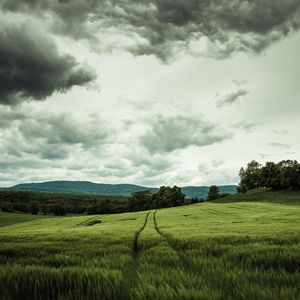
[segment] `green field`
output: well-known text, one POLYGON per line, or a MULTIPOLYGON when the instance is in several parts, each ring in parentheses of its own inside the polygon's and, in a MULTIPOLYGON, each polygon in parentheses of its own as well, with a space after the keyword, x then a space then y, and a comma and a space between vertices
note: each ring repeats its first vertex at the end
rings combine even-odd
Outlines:
POLYGON ((300 205, 300 191, 291 191, 287 190, 279 191, 273 191, 269 189, 253 189, 245 193, 237 194, 218 199, 213 202, 218 203, 241 202, 259 202, 274 203, 283 204, 300 205))
POLYGON ((0 223, 4 222, 0 230, 0 283, 1 299, 285 299, 300 299, 300 206, 289 201, 289 204, 259 202, 205 203, 182 207, 143 212, 95 216, 36 218, 30 221, 21 215, 0 213, 0 223), (7 220, 10 216, 15 224, 8 225, 7 220))
POLYGON ((36 220, 41 219, 48 219, 52 217, 51 215, 46 216, 44 215, 35 215, 20 213, 10 213, 0 212, 0 227, 11 225, 19 223, 23 223, 23 222, 36 220))

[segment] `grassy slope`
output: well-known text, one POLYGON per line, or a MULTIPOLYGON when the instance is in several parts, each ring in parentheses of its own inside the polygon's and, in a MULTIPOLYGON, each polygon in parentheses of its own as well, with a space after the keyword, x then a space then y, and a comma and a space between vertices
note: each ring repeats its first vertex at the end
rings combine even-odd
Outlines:
POLYGON ((296 205, 296 204, 300 205, 300 191, 294 192, 296 191, 274 191, 267 189, 254 189, 244 193, 232 195, 213 201, 215 203, 241 202, 263 202, 276 203, 289 204, 296 205))
POLYGON ((8 213, 0 212, 0 227, 5 226, 12 225, 17 223, 21 223, 25 222, 30 221, 41 219, 48 219, 53 217, 50 215, 45 215, 47 216, 41 215, 35 215, 19 213, 8 213))
POLYGON ((238 202, 221 204, 207 203, 155 211, 112 215, 43 219, 2 227, 0 231, 0 288, 7 299, 17 299, 21 294, 23 299, 59 298, 64 299, 238 299, 300 299, 299 281, 300 255, 300 205, 250 202, 238 202), (93 226, 95 220, 102 220, 93 226))

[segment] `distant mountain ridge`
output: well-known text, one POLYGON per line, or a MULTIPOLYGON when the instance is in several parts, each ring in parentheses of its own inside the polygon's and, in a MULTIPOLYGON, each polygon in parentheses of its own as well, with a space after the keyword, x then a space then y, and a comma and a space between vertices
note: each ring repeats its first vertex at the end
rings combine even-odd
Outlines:
MULTIPOLYGON (((7 189, 14 190, 33 191, 74 194, 91 195, 114 196, 128 196, 135 192, 148 190, 153 193, 157 192, 159 188, 142 186, 131 184, 111 184, 95 183, 87 181, 48 181, 50 182, 32 183, 18 184, 7 189)), ((182 188, 182 190, 185 195, 190 198, 206 198, 208 193, 209 187, 207 186, 187 186, 182 188)), ((236 194, 236 185, 225 185, 220 187, 220 192, 223 193, 236 194)))

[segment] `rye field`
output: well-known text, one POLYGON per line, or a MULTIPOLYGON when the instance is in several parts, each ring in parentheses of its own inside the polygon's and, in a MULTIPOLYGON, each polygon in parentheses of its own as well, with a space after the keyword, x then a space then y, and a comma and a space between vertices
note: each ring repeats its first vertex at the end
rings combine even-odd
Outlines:
POLYGON ((300 299, 300 205, 292 201, 287 204, 266 202, 247 201, 243 202, 217 203, 204 203, 181 207, 132 213, 112 215, 52 217, 34 216, 26 216, 19 214, 0 213, 0 287, 0 299, 7 299, 221 299, 300 299))

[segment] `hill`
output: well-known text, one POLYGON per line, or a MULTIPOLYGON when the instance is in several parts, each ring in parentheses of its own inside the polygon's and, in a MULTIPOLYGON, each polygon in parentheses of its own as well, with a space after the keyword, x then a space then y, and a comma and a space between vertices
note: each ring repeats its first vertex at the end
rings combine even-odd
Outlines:
MULTIPOLYGON (((91 195, 114 196, 120 195, 121 196, 128 196, 135 192, 148 190, 153 193, 157 192, 159 188, 151 187, 141 186, 130 184, 108 184, 96 183, 85 181, 52 181, 48 182, 36 183, 31 183, 19 184, 9 188, 11 190, 36 191, 59 193, 81 194, 86 195, 91 195)), ((189 186, 185 187, 182 187, 183 193, 189 198, 207 198, 207 195, 209 187, 205 186, 189 186)), ((236 193, 236 185, 226 185, 224 186, 220 186, 220 192, 232 194, 236 193)))
POLYGON ((50 215, 34 215, 22 213, 12 213, 0 212, 0 227, 16 224, 25 222, 32 221, 40 219, 49 219, 56 216, 50 215))
POLYGON ((212 201, 212 203, 221 203, 244 202, 265 202, 272 203, 291 204, 295 205, 300 204, 300 191, 292 191, 288 190, 278 191, 274 191, 270 189, 259 188, 257 189, 250 190, 245 193, 241 193, 229 196, 212 201))

